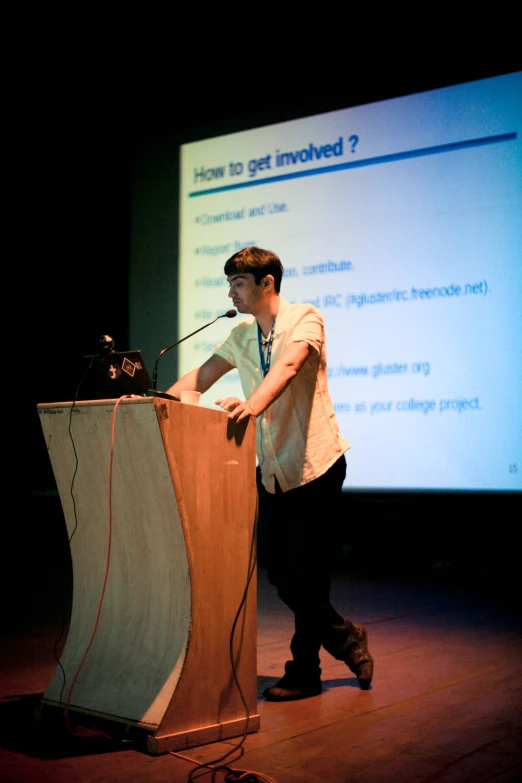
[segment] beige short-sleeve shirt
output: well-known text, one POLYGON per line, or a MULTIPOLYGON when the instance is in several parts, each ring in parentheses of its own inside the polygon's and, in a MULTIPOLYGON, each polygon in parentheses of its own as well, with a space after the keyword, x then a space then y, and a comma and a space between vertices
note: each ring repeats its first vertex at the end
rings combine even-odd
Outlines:
MULTIPOLYGON (((271 367, 275 364, 286 346, 292 341, 305 341, 313 348, 305 364, 280 396, 256 421, 256 448, 263 484, 269 493, 275 493, 275 477, 283 492, 296 488, 321 476, 351 445, 341 434, 327 384, 325 333, 323 317, 318 309, 310 304, 291 304, 281 295, 272 346, 271 367)), ((257 324, 254 317, 237 324, 222 343, 215 348, 213 352, 238 369, 244 395, 247 399, 258 387, 263 379, 259 350, 257 324)))

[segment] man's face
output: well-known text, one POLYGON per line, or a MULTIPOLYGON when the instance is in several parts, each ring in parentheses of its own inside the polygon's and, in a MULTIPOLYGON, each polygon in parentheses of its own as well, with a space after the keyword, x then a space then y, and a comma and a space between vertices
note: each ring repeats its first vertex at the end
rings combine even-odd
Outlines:
POLYGON ((234 305, 240 314, 256 314, 262 305, 263 301, 263 290, 261 285, 256 285, 254 275, 250 273, 232 274, 227 277, 230 288, 228 296, 232 299, 234 305))

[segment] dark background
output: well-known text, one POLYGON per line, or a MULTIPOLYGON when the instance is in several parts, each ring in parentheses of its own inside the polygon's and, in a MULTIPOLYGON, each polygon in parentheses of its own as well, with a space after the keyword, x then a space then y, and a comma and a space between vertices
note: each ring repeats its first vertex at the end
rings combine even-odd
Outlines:
MULTIPOLYGON (((164 50, 161 65, 141 48, 142 38, 128 37, 122 58, 108 35, 103 51, 89 51, 84 39, 78 55, 74 38, 57 49, 41 40, 26 63, 20 50, 9 91, 4 187, 8 203, 5 267, 4 306, 7 322, 4 356, 8 392, 7 487, 13 503, 7 519, 7 546, 15 549, 16 562, 35 566, 44 556, 56 563, 69 555, 63 519, 36 409, 38 402, 73 400, 84 354, 96 352, 100 335, 110 333, 119 349, 141 347, 129 345, 128 305, 133 167, 143 145, 182 142, 510 72, 520 68, 517 43, 475 37, 473 51, 460 42, 432 41, 431 49, 419 35, 414 49, 398 41, 355 58, 350 42, 333 54, 325 40, 321 48, 294 41, 290 50, 272 39, 238 42, 219 48, 191 27, 177 32, 175 51, 164 50), (182 49, 190 38, 192 76, 182 49)), ((390 577, 450 579, 477 583, 498 591, 511 591, 517 567, 514 542, 520 508, 520 493, 347 493, 344 497, 339 530, 343 561, 352 571, 390 577)))

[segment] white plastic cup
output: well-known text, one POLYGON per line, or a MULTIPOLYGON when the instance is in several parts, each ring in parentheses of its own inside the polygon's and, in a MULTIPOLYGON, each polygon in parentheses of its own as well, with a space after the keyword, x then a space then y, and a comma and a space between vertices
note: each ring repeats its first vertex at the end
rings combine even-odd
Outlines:
POLYGON ((180 401, 183 403, 193 405, 199 405, 200 401, 201 393, 197 391, 184 390, 180 392, 180 401))

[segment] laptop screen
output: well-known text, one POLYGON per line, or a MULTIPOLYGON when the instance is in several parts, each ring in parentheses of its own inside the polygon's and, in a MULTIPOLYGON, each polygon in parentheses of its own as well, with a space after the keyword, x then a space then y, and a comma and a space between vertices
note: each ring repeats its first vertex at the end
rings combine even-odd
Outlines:
POLYGON ((113 351, 103 356, 85 357, 86 365, 83 377, 79 385, 76 400, 90 400, 115 399, 130 394, 145 396, 150 388, 151 380, 149 373, 144 363, 140 350, 131 350, 127 351, 113 351))

